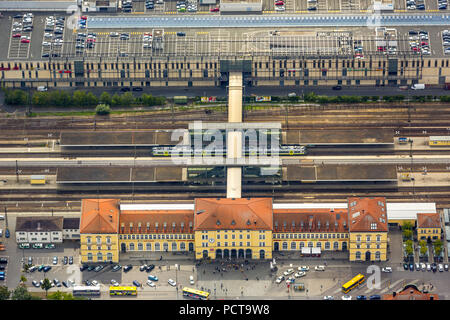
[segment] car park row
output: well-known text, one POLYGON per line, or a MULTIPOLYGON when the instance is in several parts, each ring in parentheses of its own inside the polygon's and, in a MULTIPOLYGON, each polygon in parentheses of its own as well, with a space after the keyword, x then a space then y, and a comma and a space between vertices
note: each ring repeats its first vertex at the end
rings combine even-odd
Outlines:
POLYGON ((44 31, 42 46, 42 58, 51 57, 60 57, 63 45, 64 30, 65 24, 65 17, 61 16, 58 17, 50 16, 46 17, 44 31))

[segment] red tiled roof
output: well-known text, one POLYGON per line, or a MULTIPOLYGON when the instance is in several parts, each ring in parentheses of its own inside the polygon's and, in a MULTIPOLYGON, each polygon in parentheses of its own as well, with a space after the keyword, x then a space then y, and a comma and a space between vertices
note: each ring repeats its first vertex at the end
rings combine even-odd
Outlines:
POLYGON ((417 227, 420 228, 440 228, 441 226, 439 213, 418 213, 417 216, 417 227))
POLYGON ((81 234, 111 233, 118 233, 119 209, 119 200, 115 199, 83 199, 81 208, 80 231, 81 234))
POLYGON ((415 285, 407 285, 405 288, 394 296, 393 294, 387 294, 383 295, 383 300, 439 300, 439 298, 437 294, 424 293, 419 291, 415 285))
POLYGON ((347 209, 335 209, 332 211, 329 209, 275 209, 273 213, 274 228, 274 232, 348 232, 348 224, 347 209))
POLYGON ((384 197, 364 198, 350 197, 348 200, 348 221, 350 232, 387 232, 388 230, 387 218, 386 201, 384 197))
POLYGON ((120 217, 119 230, 119 234, 137 234, 160 233, 193 233, 193 227, 194 215, 192 210, 151 210, 147 211, 131 210, 121 211, 120 217), (139 222, 141 226, 139 229, 139 222))
POLYGON ((195 199, 194 230, 272 230, 273 226, 272 218, 272 198, 241 198, 237 199, 223 198, 218 199, 212 198, 200 198, 195 199))

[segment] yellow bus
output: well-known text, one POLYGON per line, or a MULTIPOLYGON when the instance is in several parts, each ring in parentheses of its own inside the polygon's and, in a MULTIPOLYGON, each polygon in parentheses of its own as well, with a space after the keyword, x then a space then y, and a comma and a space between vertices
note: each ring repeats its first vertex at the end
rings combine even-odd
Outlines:
POLYGON ((110 296, 137 296, 137 288, 134 286, 110 286, 109 290, 110 294, 110 296))
POLYGON ((201 300, 208 300, 209 298, 210 293, 208 292, 198 290, 186 287, 184 287, 183 290, 183 295, 184 297, 196 299, 201 300))
POLYGON ((361 274, 359 274, 342 286, 342 291, 345 293, 347 293, 353 289, 357 287, 365 281, 365 276, 361 274))

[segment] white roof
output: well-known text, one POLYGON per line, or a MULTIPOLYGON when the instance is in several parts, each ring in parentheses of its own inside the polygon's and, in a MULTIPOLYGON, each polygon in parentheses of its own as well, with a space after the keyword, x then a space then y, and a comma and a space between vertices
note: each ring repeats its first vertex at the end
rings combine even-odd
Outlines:
POLYGON ((311 253, 311 248, 307 247, 303 247, 301 251, 302 254, 307 254, 311 253))
MULTIPOLYGON (((389 220, 411 220, 417 218, 417 213, 436 213, 436 207, 435 203, 424 203, 418 202, 416 203, 386 203, 388 221, 389 220)), ((169 204, 121 204, 119 209, 124 211, 131 210, 137 210, 141 211, 148 210, 194 210, 194 203, 174 204, 167 203, 169 204)), ((347 208, 347 202, 341 203, 273 203, 273 209, 320 209, 324 208, 343 209, 347 208)))
POLYGON ((141 211, 146 210, 194 210, 194 205, 193 203, 190 203, 186 204, 121 204, 119 209, 124 211, 131 210, 137 210, 141 211))
POLYGON ((312 247, 314 248, 311 248, 311 253, 314 254, 321 253, 321 248, 316 247, 312 247))

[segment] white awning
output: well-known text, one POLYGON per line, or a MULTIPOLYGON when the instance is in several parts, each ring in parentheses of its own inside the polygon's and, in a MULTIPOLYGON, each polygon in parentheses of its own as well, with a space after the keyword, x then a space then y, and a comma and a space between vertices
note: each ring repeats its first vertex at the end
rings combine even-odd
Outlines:
POLYGON ((302 254, 311 254, 311 248, 307 247, 303 247, 301 251, 302 254))
POLYGON ((311 253, 314 254, 321 254, 321 248, 317 247, 313 247, 312 249, 311 247, 311 253))

